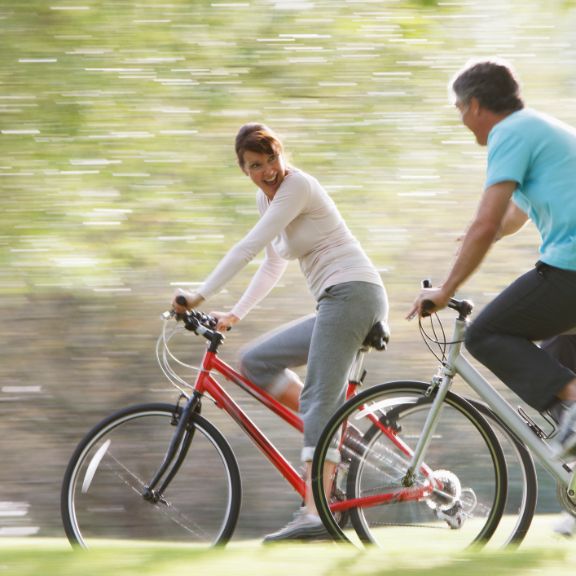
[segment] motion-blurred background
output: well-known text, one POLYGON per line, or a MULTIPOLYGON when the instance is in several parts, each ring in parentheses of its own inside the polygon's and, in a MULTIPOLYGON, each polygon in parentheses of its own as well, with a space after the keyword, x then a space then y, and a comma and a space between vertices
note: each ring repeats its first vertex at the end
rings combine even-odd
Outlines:
MULTIPOLYGON (((66 463, 78 439, 93 424, 117 407, 152 399, 177 399, 155 365, 154 346, 161 327, 160 313, 169 307, 174 286, 191 286, 201 281, 225 252, 257 219, 253 185, 237 168, 232 142, 239 126, 248 121, 265 121, 283 137, 293 163, 317 177, 332 195, 345 218, 382 273, 390 296, 392 341, 388 352, 370 355, 367 385, 391 379, 429 379, 436 363, 420 341, 416 324, 403 320, 424 276, 440 282, 483 188, 485 150, 477 146, 448 99, 447 85, 451 76, 471 57, 499 56, 508 59, 519 73, 527 103, 576 125, 576 2, 569 0, 251 0, 226 2, 203 0, 0 0, 0 489, 0 535, 62 536, 59 514, 59 487, 66 463)), ((296 496, 232 423, 212 414, 238 453, 245 491, 238 537, 260 535, 283 524, 298 504, 296 496)), ((233 362, 237 349, 256 335, 314 309, 296 264, 291 265, 281 285, 227 339, 223 357, 233 362)), ((537 259, 538 237, 531 227, 497 246, 462 294, 480 306, 537 259)), ((297 463, 300 442, 297 435, 247 400, 250 413, 297 463)), ((253 262, 206 310, 231 307, 256 266, 253 262)), ((541 511, 557 511, 553 487, 542 472, 541 511)), ((205 342, 190 335, 179 347, 189 361, 200 356, 205 342)))

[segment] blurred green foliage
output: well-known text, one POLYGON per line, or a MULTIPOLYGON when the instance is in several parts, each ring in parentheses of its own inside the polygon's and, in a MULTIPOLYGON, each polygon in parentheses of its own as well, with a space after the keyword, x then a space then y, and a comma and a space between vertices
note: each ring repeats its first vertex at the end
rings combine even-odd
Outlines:
MULTIPOLYGON (((220 3, 203 0, 175 0, 166 5, 147 1, 88 1, 78 3, 33 1, 1 3, 2 49, 0 56, 0 180, 3 209, 0 218, 0 262, 4 270, 0 291, 5 293, 38 290, 120 287, 135 281, 142 269, 160 269, 171 275, 184 264, 191 279, 204 274, 224 250, 222 232, 226 231, 226 245, 244 233, 255 215, 252 187, 236 168, 232 144, 236 129, 245 121, 265 120, 283 135, 298 164, 323 178, 326 186, 368 194, 382 180, 387 180, 404 145, 401 139, 403 116, 418 107, 428 91, 413 83, 413 75, 428 65, 421 58, 442 34, 436 1, 354 2, 291 2, 287 0, 220 3), (367 172, 373 184, 361 182, 367 172)), ((446 79, 440 77, 436 87, 441 96, 446 79)))
MULTIPOLYGON (((466 222, 482 180, 481 151, 470 152, 471 139, 465 141, 446 97, 447 79, 469 56, 491 54, 510 56, 528 76, 528 87, 555 87, 552 94, 572 96, 570 25, 574 15, 571 2, 533 0, 518 11, 498 3, 442 2, 434 0, 256 0, 231 2, 175 0, 163 5, 149 0, 5 1, 0 4, 2 50, 0 54, 0 180, 3 209, 0 214, 0 294, 61 290, 128 290, 152 277, 173 280, 201 280, 231 243, 243 235, 254 220, 253 188, 236 167, 232 143, 237 128, 248 120, 269 122, 284 138, 296 164, 318 176, 339 204, 350 225, 382 268, 394 267, 407 251, 420 249, 420 238, 442 227, 442 211, 448 206, 466 222), (471 173, 477 178, 473 196, 454 198, 450 195, 469 183, 471 173)), ((568 120, 576 115, 571 105, 568 120)))

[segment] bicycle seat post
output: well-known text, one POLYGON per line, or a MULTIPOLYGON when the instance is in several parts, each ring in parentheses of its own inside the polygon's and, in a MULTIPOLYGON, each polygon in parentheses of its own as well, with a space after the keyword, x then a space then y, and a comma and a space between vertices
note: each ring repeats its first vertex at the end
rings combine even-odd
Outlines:
POLYGON ((351 366, 348 379, 349 384, 352 384, 358 386, 362 384, 364 380, 366 375, 366 371, 364 368, 364 360, 367 349, 364 345, 357 352, 354 360, 351 366))

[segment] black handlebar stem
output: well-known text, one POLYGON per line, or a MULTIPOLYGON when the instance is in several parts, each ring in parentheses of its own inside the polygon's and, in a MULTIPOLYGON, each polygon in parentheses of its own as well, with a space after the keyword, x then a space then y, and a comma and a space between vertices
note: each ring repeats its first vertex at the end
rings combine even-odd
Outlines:
POLYGON ((458 312, 459 314, 458 320, 465 320, 472 313, 474 306, 473 302, 469 300, 458 300, 454 298, 451 298, 448 307, 458 312))

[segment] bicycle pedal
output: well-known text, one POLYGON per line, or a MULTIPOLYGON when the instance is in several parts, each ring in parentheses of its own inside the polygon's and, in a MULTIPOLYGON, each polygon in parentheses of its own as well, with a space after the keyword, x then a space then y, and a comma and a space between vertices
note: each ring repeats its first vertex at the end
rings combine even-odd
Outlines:
POLYGON ((517 409, 517 411, 520 416, 525 422, 528 426, 538 437, 542 439, 546 439, 547 435, 537 423, 532 420, 530 416, 525 412, 523 408, 519 406, 517 409))
POLYGON ((466 519, 466 516, 462 510, 462 505, 458 502, 449 510, 443 511, 439 509, 435 511, 435 514, 438 519, 443 521, 447 523, 450 529, 454 530, 461 529, 466 519))

